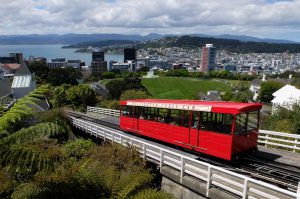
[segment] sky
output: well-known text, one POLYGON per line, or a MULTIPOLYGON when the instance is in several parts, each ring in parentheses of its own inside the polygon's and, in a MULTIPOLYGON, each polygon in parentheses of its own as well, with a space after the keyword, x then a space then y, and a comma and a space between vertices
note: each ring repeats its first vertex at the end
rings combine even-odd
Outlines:
POLYGON ((0 35, 45 34, 94 33, 147 34, 151 33, 172 34, 193 34, 197 33, 201 34, 218 35, 224 34, 243 35, 248 35, 263 38, 271 38, 292 40, 300 42, 300 0, 1 0, 0 7, 0 35))

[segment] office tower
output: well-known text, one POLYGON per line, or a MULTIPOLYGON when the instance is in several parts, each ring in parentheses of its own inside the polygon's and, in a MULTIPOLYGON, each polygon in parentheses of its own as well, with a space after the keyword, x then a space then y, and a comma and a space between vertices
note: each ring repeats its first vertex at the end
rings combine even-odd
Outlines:
POLYGON ((92 62, 103 62, 104 60, 104 52, 102 51, 98 52, 92 52, 92 62))
POLYGON ((206 46, 202 48, 201 59, 200 71, 206 73, 215 69, 216 61, 216 48, 211 44, 206 44, 206 46))
POLYGON ((136 61, 136 49, 134 48, 125 48, 124 51, 124 62, 129 61, 136 61))
POLYGON ((92 55, 92 61, 91 65, 90 70, 92 74, 98 73, 102 73, 101 74, 106 71, 107 71, 107 63, 108 62, 104 61, 104 52, 102 51, 98 52, 93 52, 92 55))

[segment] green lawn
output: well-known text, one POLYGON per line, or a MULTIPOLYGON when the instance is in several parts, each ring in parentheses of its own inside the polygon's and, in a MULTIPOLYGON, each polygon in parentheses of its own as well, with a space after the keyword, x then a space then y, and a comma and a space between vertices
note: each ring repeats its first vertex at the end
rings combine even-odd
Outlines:
POLYGON ((147 79, 142 79, 142 84, 146 87, 148 91, 154 98, 169 99, 194 99, 197 94, 201 91, 205 93, 210 90, 217 90, 222 92, 225 91, 231 91, 231 87, 229 85, 219 81, 213 80, 204 80, 192 78, 172 77, 157 77, 159 78, 147 79))

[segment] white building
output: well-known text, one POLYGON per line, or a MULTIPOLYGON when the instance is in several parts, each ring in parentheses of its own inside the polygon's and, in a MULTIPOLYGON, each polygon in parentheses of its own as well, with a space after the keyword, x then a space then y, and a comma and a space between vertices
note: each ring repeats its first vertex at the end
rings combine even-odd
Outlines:
POLYGON ((12 85, 11 87, 14 98, 19 99, 27 95, 36 88, 36 82, 34 79, 34 75, 32 74, 31 73, 25 63, 22 63, 21 65, 15 74, 13 80, 12 85))
POLYGON ((278 107, 283 107, 292 110, 293 106, 293 105, 297 104, 300 105, 300 90, 295 87, 290 85, 286 85, 271 95, 275 96, 273 97, 275 98, 271 101, 272 103, 272 113, 274 113, 278 107))

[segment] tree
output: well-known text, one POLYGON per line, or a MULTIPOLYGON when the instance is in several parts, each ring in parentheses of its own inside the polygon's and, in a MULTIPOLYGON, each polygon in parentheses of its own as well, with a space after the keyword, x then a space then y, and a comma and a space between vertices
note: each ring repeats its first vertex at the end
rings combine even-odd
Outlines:
POLYGON ((79 85, 71 87, 67 90, 66 95, 67 100, 72 104, 74 109, 81 107, 86 108, 86 106, 91 105, 93 105, 96 101, 96 96, 95 91, 91 89, 91 87, 85 84, 79 84, 79 85))
POLYGON ((71 86, 72 85, 62 84, 61 86, 57 87, 55 87, 53 94, 53 96, 51 102, 54 108, 57 108, 62 107, 68 104, 68 101, 66 97, 67 91, 71 86))
POLYGON ((106 87, 109 92, 109 95, 111 99, 119 99, 121 95, 121 94, 124 90, 126 88, 125 84, 123 80, 113 80, 106 84, 106 87))
POLYGON ((262 82, 261 87, 259 93, 258 99, 262 102, 266 103, 270 103, 273 98, 272 94, 284 86, 284 84, 280 82, 272 81, 262 82))
POLYGON ((45 83, 47 82, 47 78, 49 71, 49 69, 46 63, 42 62, 32 62, 32 63, 28 65, 28 67, 32 73, 35 73, 37 80, 38 83, 45 83))
POLYGON ((146 99, 151 97, 144 91, 136 90, 125 90, 127 91, 123 92, 120 98, 120 100, 124 100, 139 99, 146 99))
POLYGON ((67 84, 76 85, 78 84, 77 79, 80 79, 82 75, 81 75, 80 71, 71 67, 66 67, 68 68, 58 68, 50 69, 49 73, 48 74, 48 81, 51 85, 56 86, 58 86, 62 84, 67 84))
POLYGON ((105 79, 111 79, 115 78, 115 73, 113 72, 109 72, 107 71, 102 73, 102 77, 105 79))

